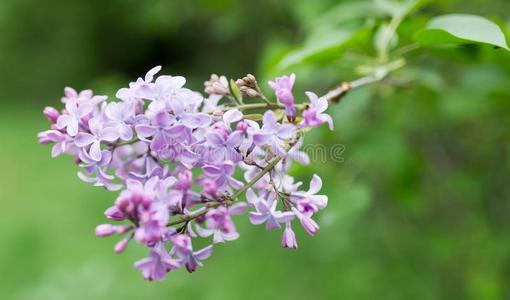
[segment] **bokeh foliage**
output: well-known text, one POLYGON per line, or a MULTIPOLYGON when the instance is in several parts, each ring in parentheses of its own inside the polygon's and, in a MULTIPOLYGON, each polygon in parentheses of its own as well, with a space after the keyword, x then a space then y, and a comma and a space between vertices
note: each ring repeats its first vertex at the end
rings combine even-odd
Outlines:
MULTIPOLYGON (((103 222, 102 211, 111 204, 115 195, 80 182, 70 158, 49 159, 49 149, 36 145, 35 134, 49 125, 39 113, 46 104, 58 105, 63 86, 71 85, 79 89, 92 87, 99 93, 109 94, 158 63, 163 65, 166 72, 185 75, 196 90, 212 71, 236 78, 250 72, 265 80, 292 71, 298 75, 297 91, 325 91, 340 81, 356 79, 369 67, 377 64, 379 30, 403 3, 383 1, 294 0, 290 1, 262 0, 257 1, 225 0, 174 1, 94 0, 1 0, 0 7, 0 187, 1 212, 0 223, 0 299, 174 299, 510 299, 510 184, 510 52, 488 46, 423 47, 405 54, 407 65, 393 74, 386 82, 353 92, 331 109, 337 127, 333 133, 323 128, 307 136, 307 144, 344 145, 343 161, 315 161, 311 166, 293 169, 295 175, 305 181, 314 173, 323 174, 325 193, 330 196, 330 207, 320 215, 321 231, 314 239, 299 231, 297 252, 279 248, 280 234, 251 226, 242 218, 237 218, 242 239, 215 247, 214 254, 194 275, 176 271, 163 283, 144 282, 130 263, 146 254, 133 243, 122 257, 112 253, 113 240, 99 240, 93 236, 94 225, 103 222)), ((440 0, 420 2, 400 24, 391 51, 414 42, 414 33, 423 28, 433 16, 449 13, 481 14, 500 25, 505 33, 510 29, 510 2, 503 0, 440 0)))

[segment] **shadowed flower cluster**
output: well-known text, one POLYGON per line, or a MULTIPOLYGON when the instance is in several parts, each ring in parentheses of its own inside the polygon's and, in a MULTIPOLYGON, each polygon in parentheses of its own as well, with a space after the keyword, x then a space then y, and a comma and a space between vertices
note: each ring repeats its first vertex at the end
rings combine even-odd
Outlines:
POLYGON ((242 80, 228 82, 225 78, 214 75, 205 83, 207 98, 185 87, 185 77, 164 75, 155 77, 162 67, 154 67, 143 77, 116 92, 117 101, 108 102, 106 96, 96 96, 89 90, 79 92, 67 87, 62 101, 66 107, 61 111, 50 107, 44 108, 44 114, 51 123, 51 128, 37 135, 41 144, 53 144, 52 157, 64 153, 72 155, 83 170, 78 174, 82 180, 112 191, 121 191, 115 203, 104 212, 111 223, 97 226, 95 235, 102 237, 117 235, 122 236, 113 249, 118 253, 123 252, 130 242, 134 241, 147 247, 150 254, 134 264, 146 280, 163 280, 169 271, 183 267, 192 273, 211 254, 213 244, 236 240, 239 236, 232 216, 247 214, 251 223, 256 225, 263 224, 267 230, 282 229, 282 247, 297 248, 296 236, 292 229, 294 220, 313 236, 320 227, 311 217, 327 205, 328 197, 319 194, 322 182, 318 175, 313 175, 307 191, 300 190, 301 184, 287 173, 293 162, 308 163, 309 159, 304 152, 299 151, 303 137, 310 128, 326 123, 332 128, 332 118, 324 113, 329 102, 307 91, 310 103, 296 104, 292 89, 296 78, 294 74, 278 78, 268 83, 275 93, 276 101, 269 101, 259 88, 255 78, 250 74, 242 80), (204 238, 210 241, 208 246, 198 250, 193 247, 192 239, 204 238), (244 103, 242 95, 261 100, 257 102, 244 103), (246 203, 240 200, 246 193, 246 203), (257 113, 246 114, 247 109, 257 113))

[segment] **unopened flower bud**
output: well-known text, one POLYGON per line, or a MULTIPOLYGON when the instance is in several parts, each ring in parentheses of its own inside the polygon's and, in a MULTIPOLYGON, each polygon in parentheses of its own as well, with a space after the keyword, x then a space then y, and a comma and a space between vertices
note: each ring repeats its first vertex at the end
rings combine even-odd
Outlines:
POLYGON ((54 140, 50 138, 48 132, 42 132, 37 135, 38 139, 38 143, 41 144, 48 144, 54 142, 54 140))
POLYGON ((116 206, 115 206, 108 208, 105 212, 105 214, 108 219, 120 221, 120 220, 124 220, 126 217, 124 213, 116 206))
POLYGON ((133 228, 132 226, 124 225, 118 225, 120 226, 115 226, 115 228, 114 229, 116 234, 123 234, 128 232, 133 228))
POLYGON ((101 224, 96 227, 95 232, 96 236, 101 237, 105 237, 110 236, 115 233, 114 228, 114 226, 110 224, 101 224))
MULTIPOLYGON (((115 208, 116 208, 118 212, 123 212, 121 213, 130 212, 132 209, 132 204, 130 198, 121 194, 117 199, 115 203, 115 208)), ((113 216, 114 215, 114 211, 112 207, 111 211, 104 212, 109 214, 109 216, 113 216)))
POLYGON ((240 88, 244 86, 247 87, 255 89, 257 86, 257 81, 255 77, 251 74, 248 74, 241 79, 236 80, 236 83, 240 88))
POLYGON ((246 81, 246 78, 249 82, 254 83, 256 82, 256 80, 255 76, 251 74, 247 74, 247 75, 244 80, 246 81))
POLYGON ((131 236, 127 236, 118 242, 114 247, 114 251, 118 254, 122 253, 126 248, 128 244, 131 239, 131 236))
POLYGON ((58 111, 55 108, 48 106, 44 108, 43 113, 44 115, 50 122, 55 123, 60 115, 58 111))
POLYGON ((253 97, 251 98, 259 97, 261 96, 259 92, 252 88, 246 86, 242 86, 241 88, 240 86, 240 90, 243 96, 244 96, 253 97))
POLYGON ((215 74, 212 74, 210 80, 204 82, 205 92, 206 93, 210 95, 221 95, 226 96, 230 95, 230 92, 228 82, 225 76, 219 76, 215 74))

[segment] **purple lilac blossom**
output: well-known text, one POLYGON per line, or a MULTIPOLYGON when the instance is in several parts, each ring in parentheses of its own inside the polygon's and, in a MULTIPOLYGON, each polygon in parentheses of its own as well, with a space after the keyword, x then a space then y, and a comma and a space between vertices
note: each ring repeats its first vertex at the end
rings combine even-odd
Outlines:
POLYGON ((333 121, 330 115, 324 113, 328 107, 328 102, 326 99, 320 98, 313 92, 305 92, 310 101, 310 107, 303 112, 303 124, 307 127, 316 127, 324 123, 328 123, 330 129, 333 130, 334 128, 333 121))
POLYGON ((295 220, 311 235, 316 234, 320 226, 311 218, 327 206, 328 196, 318 194, 323 182, 317 175, 313 175, 308 191, 301 190, 301 182, 297 182, 288 172, 293 163, 308 164, 311 158, 302 150, 303 136, 308 129, 326 123, 333 127, 331 117, 325 113, 328 103, 311 92, 306 93, 311 103, 302 111, 298 110, 292 90, 296 79, 294 74, 277 78, 269 83, 279 102, 285 106, 287 118, 280 119, 273 111, 267 110, 260 121, 250 118, 241 107, 232 104, 226 79, 218 76, 219 84, 206 83, 210 95, 206 99, 199 93, 185 87, 186 79, 181 76, 157 75, 162 67, 157 66, 116 93, 117 101, 108 101, 106 96, 94 95, 92 90, 77 91, 66 87, 62 99, 66 109, 45 108, 43 113, 50 123, 50 129, 38 134, 39 144, 54 144, 51 153, 53 157, 64 153, 73 156, 77 165, 83 169, 77 174, 84 182, 103 187, 110 191, 120 191, 115 203, 103 213, 112 224, 102 224, 96 227, 97 237, 118 236, 119 240, 114 247, 115 253, 122 253, 132 241, 148 248, 149 256, 136 262, 135 266, 146 280, 163 280, 169 271, 182 267, 193 273, 212 252, 212 245, 236 240, 239 236, 233 218, 246 212, 252 224, 265 224, 266 230, 282 229, 281 247, 297 248, 296 236, 291 226, 295 220), (198 251, 193 249, 192 241, 200 238, 207 239, 208 245, 198 251), (283 158, 268 170, 264 170, 275 158, 283 158), (245 193, 246 201, 241 200, 245 193))
POLYGON ((277 98, 283 105, 284 103, 286 113, 290 120, 294 120, 296 116, 296 109, 294 103, 294 97, 292 91, 296 77, 294 73, 289 76, 284 76, 276 78, 275 81, 269 81, 268 83, 271 88, 274 91, 277 98))

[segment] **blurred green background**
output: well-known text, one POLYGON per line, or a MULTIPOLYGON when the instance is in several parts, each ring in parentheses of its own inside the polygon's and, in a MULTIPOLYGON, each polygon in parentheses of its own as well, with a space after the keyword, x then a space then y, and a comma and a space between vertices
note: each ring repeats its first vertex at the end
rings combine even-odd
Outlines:
MULTIPOLYGON (((372 40, 380 24, 389 20, 391 8, 384 8, 385 1, 294 0, 290 1, 186 0, 82 0, 1 0, 0 5, 0 299, 247 299, 510 299, 510 52, 474 45, 452 48, 422 48, 406 54, 407 66, 396 72, 387 82, 352 92, 331 110, 337 127, 333 133, 322 127, 307 137, 306 144, 345 145, 341 161, 314 162, 311 166, 293 169, 293 173, 306 183, 314 172, 324 177, 324 192, 330 196, 329 208, 319 215, 320 231, 314 239, 298 231, 299 250, 280 249, 280 232, 265 232, 263 228, 249 225, 245 217, 236 219, 242 239, 215 247, 213 256, 193 275, 182 270, 170 273, 167 280, 161 283, 145 282, 131 263, 147 254, 143 248, 133 243, 123 255, 113 254, 114 238, 101 240, 94 236, 95 225, 104 222, 103 212, 117 196, 79 181, 71 157, 50 158, 50 148, 37 145, 36 134, 49 126, 41 114, 44 105, 59 105, 63 87, 93 88, 97 94, 111 94, 155 65, 162 64, 166 73, 186 75, 189 86, 200 91, 212 72, 235 78, 254 72, 263 82, 273 76, 295 72, 298 77, 296 91, 314 90, 321 94, 340 81, 358 78, 359 66, 372 64, 375 52, 372 40)), ((412 34, 433 16, 452 12, 484 15, 510 32, 509 0, 440 0, 424 3, 404 20, 393 43, 395 48, 411 43, 412 34)))

